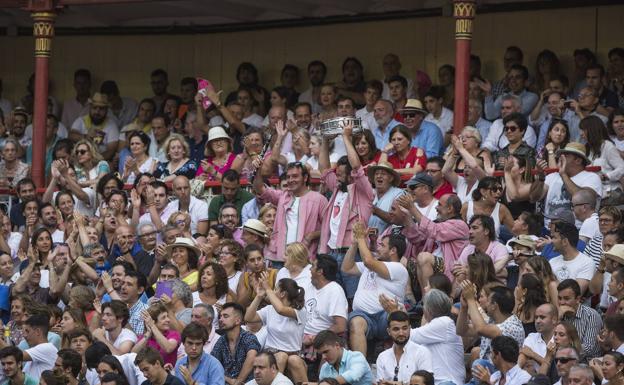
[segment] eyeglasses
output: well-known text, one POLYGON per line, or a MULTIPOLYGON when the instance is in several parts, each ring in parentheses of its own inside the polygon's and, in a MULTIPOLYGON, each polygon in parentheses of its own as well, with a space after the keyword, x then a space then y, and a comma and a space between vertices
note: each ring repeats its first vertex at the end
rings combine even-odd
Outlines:
POLYGON ((404 118, 415 118, 417 114, 415 113, 403 113, 400 115, 404 118))
POLYGON ((565 364, 571 361, 575 361, 577 360, 576 358, 568 357, 556 357, 555 360, 555 362, 565 364))
POLYGON ((75 151, 76 155, 83 155, 87 153, 88 151, 89 150, 80 149, 75 151))
POLYGON ((233 255, 235 254, 229 251, 221 251, 217 254, 220 256, 224 256, 233 255))
POLYGON ((394 370, 394 376, 393 381, 398 381, 398 378, 399 366, 397 365, 394 370))
POLYGON ((433 170, 430 169, 426 170, 426 173, 431 174, 436 173, 442 171, 440 170, 433 170))
POLYGON ((589 93, 581 93, 578 95, 578 99, 583 99, 585 98, 594 96, 593 94, 589 93))
POLYGON ((504 126, 504 131, 507 132, 514 132, 519 129, 517 126, 504 126))
POLYGON ((142 237, 149 237, 156 236, 157 232, 158 231, 151 231, 153 232, 148 232, 141 235, 139 236, 142 237))
POLYGON ((222 214, 221 217, 224 218, 236 218, 237 216, 237 214, 222 214))

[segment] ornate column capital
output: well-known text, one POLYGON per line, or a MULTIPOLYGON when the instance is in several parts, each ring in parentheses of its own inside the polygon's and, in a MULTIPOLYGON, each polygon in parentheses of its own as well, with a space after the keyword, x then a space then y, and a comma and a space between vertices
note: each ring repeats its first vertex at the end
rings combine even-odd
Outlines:
POLYGON ((54 35, 54 21, 56 17, 56 13, 52 11, 36 11, 31 14, 33 21, 33 35, 35 39, 35 57, 49 57, 51 52, 52 42, 54 35))
POLYGON ((454 8, 453 15, 456 21, 455 26, 455 38, 460 39, 471 40, 472 38, 473 23, 476 13, 476 0, 454 0, 453 2, 454 8))

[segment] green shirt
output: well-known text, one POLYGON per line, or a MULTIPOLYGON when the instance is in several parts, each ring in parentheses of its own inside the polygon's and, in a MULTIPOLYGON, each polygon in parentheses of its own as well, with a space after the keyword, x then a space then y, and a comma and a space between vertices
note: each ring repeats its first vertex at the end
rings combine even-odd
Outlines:
MULTIPOLYGON (((33 378, 26 374, 24 374, 24 385, 38 385, 39 383, 39 381, 33 378)), ((1 383, 0 385, 8 385, 10 384, 10 380, 8 378, 7 380, 1 383)))
POLYGON ((209 205, 208 213, 208 217, 209 221, 217 221, 219 216, 219 211, 222 206, 226 203, 231 203, 236 206, 237 211, 239 216, 239 224, 240 226, 242 206, 250 200, 254 198, 254 195, 247 191, 239 188, 234 198, 233 202, 226 202, 224 196, 221 194, 214 197, 211 201, 209 205))

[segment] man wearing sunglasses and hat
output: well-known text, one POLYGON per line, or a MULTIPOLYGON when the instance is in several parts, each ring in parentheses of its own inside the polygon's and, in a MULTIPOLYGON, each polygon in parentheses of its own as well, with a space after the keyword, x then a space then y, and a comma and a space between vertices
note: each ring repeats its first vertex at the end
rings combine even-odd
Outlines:
POLYGON ((396 198, 405 193, 399 186, 401 182, 400 175, 395 171, 390 163, 386 162, 381 162, 374 166, 368 167, 367 172, 370 183, 375 187, 375 196, 373 202, 372 214, 368 222, 368 227, 377 229, 377 234, 381 234, 388 226, 390 208, 392 203, 396 198))
POLYGON ((444 140, 440 129, 436 124, 424 120, 427 113, 419 99, 408 99, 405 105, 399 112, 403 119, 403 123, 408 129, 412 136, 411 146, 421 148, 425 151, 427 158, 439 156, 443 153, 444 147, 444 140))

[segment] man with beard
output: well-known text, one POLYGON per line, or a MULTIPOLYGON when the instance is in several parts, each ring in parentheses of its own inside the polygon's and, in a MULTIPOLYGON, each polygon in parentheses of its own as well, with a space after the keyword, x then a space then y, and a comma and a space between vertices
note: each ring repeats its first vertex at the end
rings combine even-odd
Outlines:
POLYGON ((293 385, 292 381, 278 370, 277 362, 273 353, 264 351, 255 358, 253 367, 254 371, 254 379, 245 385, 293 385))
POLYGON ((387 315, 379 300, 382 295, 391 298, 397 298, 399 302, 404 302, 405 290, 409 278, 407 270, 399 261, 405 250, 406 245, 404 237, 400 235, 392 235, 382 238, 382 243, 376 258, 368 247, 366 229, 362 222, 355 222, 353 230, 353 243, 346 253, 341 268, 341 272, 360 278, 353 300, 353 310, 349 315, 350 343, 351 348, 366 355, 368 340, 382 340, 387 337, 387 330, 388 322, 387 315), (364 262, 355 262, 355 255, 358 251, 364 262))
MULTIPOLYGON (((461 252, 466 245, 469 231, 467 224, 462 220, 460 213, 462 205, 458 197, 453 194, 447 194, 442 196, 436 208, 437 218, 434 222, 417 209, 408 196, 399 197, 398 202, 404 209, 408 211, 411 217, 404 222, 405 227, 402 232, 410 243, 423 246, 412 250, 416 252, 417 272, 418 281, 422 293, 425 293, 425 288, 429 283, 429 278, 438 270, 445 273, 449 278, 453 280, 452 268, 459 259, 461 252)), ((407 258, 415 256, 411 254, 407 258)))
POLYGON ((300 130, 305 130, 311 133, 317 128, 312 126, 312 107, 310 103, 304 102, 299 102, 294 107, 294 119, 297 126, 300 130))
POLYGON ((228 228, 232 233, 233 239, 240 244, 243 244, 242 237, 242 229, 238 227, 239 219, 240 217, 237 208, 233 204, 229 203, 225 203, 221 208, 219 212, 218 219, 218 224, 221 224, 228 228))
POLYGON ((376 125, 370 129, 374 133, 376 147, 379 149, 383 149, 389 142, 390 131, 396 126, 401 123, 393 118, 395 113, 393 104, 389 100, 383 99, 379 99, 375 104, 373 110, 374 117, 376 125))
POLYGON ((423 120, 428 112, 423 108, 422 101, 415 99, 408 99, 404 107, 399 111, 403 119, 403 123, 408 129, 412 137, 411 146, 423 149, 425 151, 427 158, 438 156, 444 151, 444 140, 440 128, 434 123, 423 120))
POLYGON ((74 78, 73 85, 76 95, 74 98, 63 101, 63 109, 61 121, 67 127, 71 127, 72 123, 79 117, 89 112, 88 100, 91 92, 91 74, 89 70, 85 69, 79 69, 74 72, 74 78))
POLYGON ((204 352, 203 348, 208 338, 208 331, 200 325, 195 323, 191 323, 184 328, 181 335, 181 340, 187 355, 177 361, 175 367, 175 376, 186 383, 186 385, 200 384, 207 385, 223 385, 225 381, 224 376, 224 369, 220 362, 214 357, 204 352))
POLYGON ((230 302, 223 305, 219 317, 219 328, 218 332, 221 336, 215 345, 211 354, 223 365, 225 374, 225 383, 228 385, 241 385, 248 381, 252 381, 253 362, 257 355, 261 351, 261 347, 255 335, 241 328, 242 323, 245 310, 242 306, 236 303, 230 302))
POLYGON ((311 86, 310 88, 300 94, 298 99, 300 103, 305 102, 311 104, 311 112, 315 114, 321 112, 322 109, 319 103, 321 87, 324 84, 327 71, 326 65, 322 61, 314 60, 308 64, 308 76, 311 86))
MULTIPOLYGON (((331 169, 329 154, 329 138, 324 136, 319 158, 319 168, 322 174, 321 181, 332 194, 330 199, 324 210, 321 229, 319 251, 330 255, 336 259, 337 263, 341 265, 347 251, 352 244, 352 226, 357 220, 367 224, 372 211, 372 202, 374 198, 374 193, 363 168, 361 162, 352 142, 352 125, 344 126, 342 134, 346 149, 347 155, 340 158, 335 169, 331 169)), ((358 278, 340 274, 339 281, 345 289, 348 298, 353 298, 357 285, 358 278)))
POLYGON ((36 198, 36 187, 33 180, 29 178, 24 178, 17 183, 16 189, 17 197, 21 200, 17 203, 12 205, 10 212, 10 220, 14 228, 17 229, 25 225, 26 220, 22 213, 23 209, 23 201, 30 200, 36 198))
POLYGON ((22 107, 16 107, 11 114, 11 118, 8 122, 8 129, 7 131, 8 137, 11 137, 18 141, 19 145, 17 149, 17 158, 23 158, 26 152, 26 150, 31 143, 31 139, 25 135, 26 128, 28 124, 29 115, 26 110, 22 107))
POLYGON ((407 313, 400 311, 395 311, 388 315, 388 326, 387 331, 393 342, 393 346, 380 353, 376 360, 377 370, 376 376, 379 383, 385 385, 395 385, 409 382, 412 373, 418 370, 425 370, 429 372, 433 372, 431 355, 426 348, 410 340, 411 325, 409 317, 407 313))
POLYGON ((114 118, 107 117, 108 111, 110 106, 107 96, 96 92, 93 97, 89 99, 89 113, 76 119, 71 126, 69 138, 75 142, 84 139, 89 139, 95 144, 105 160, 110 161, 117 152, 119 136, 119 129, 114 118))
POLYGON ((302 242, 308 247, 310 259, 316 254, 323 216, 327 203, 327 199, 319 193, 309 189, 309 182, 310 176, 307 167, 299 162, 288 163, 285 169, 286 179, 288 186, 287 190, 279 190, 271 188, 265 186, 263 175, 257 174, 253 184, 256 193, 262 201, 274 204, 277 208, 273 231, 276 237, 272 237, 271 242, 276 242, 276 255, 283 256, 287 244, 295 242, 302 242))
POLYGON ((150 98, 154 101, 156 107, 155 112, 161 112, 165 101, 170 95, 167 90, 169 84, 168 77, 168 73, 163 69, 157 69, 151 72, 150 79, 150 84, 154 95, 150 98))
MULTIPOLYGON (((254 195, 240 187, 240 174, 235 170, 231 169, 223 173, 221 184, 221 193, 211 199, 208 209, 208 214, 209 226, 216 224, 219 220, 219 214, 224 204, 232 204, 239 215, 244 204, 253 199, 254 195)), ((233 227, 240 226, 240 216, 237 214, 237 220, 233 227)))
POLYGON ((39 213, 40 221, 50 232, 52 236, 52 241, 56 243, 62 243, 64 240, 64 233, 59 227, 57 211, 51 203, 42 203, 39 207, 39 213))

